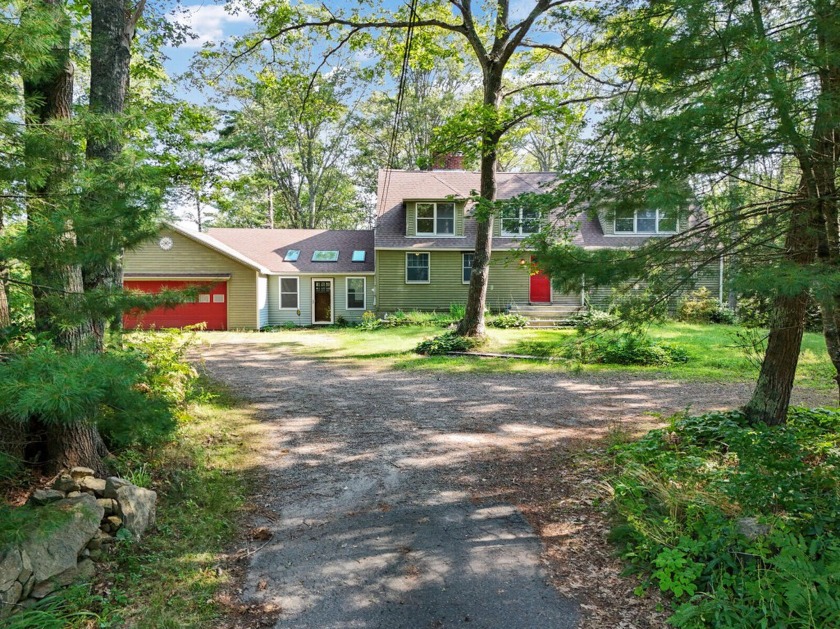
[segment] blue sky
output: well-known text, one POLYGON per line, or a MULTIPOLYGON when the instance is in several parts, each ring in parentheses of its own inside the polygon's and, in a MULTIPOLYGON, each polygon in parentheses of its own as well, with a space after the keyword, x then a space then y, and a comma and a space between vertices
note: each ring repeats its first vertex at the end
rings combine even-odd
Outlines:
MULTIPOLYGON (((226 11, 224 2, 214 3, 208 0, 204 2, 184 2, 173 5, 173 10, 170 18, 188 26, 195 36, 179 47, 167 47, 164 52, 169 58, 165 65, 170 76, 174 78, 185 71, 188 67, 194 53, 208 43, 218 43, 235 36, 244 34, 255 26, 251 17, 245 13, 233 14, 226 11)), ((182 92, 182 96, 186 96, 192 100, 202 100, 197 94, 182 92)))
MULTIPOLYGON (((166 64, 167 71, 173 78, 186 70, 194 53, 207 43, 218 43, 235 36, 244 34, 255 26, 251 16, 244 12, 234 13, 225 10, 226 5, 233 6, 233 2, 213 2, 209 0, 198 2, 188 0, 184 2, 172 2, 172 19, 187 25, 196 37, 178 48, 169 47, 164 51, 170 59, 166 64)), ((516 20, 524 18, 535 4, 535 0, 511 0, 511 19, 516 20)), ((358 2, 339 0, 325 0, 325 4, 331 8, 336 9, 353 6, 358 6, 358 2)), ((203 100, 199 94, 185 91, 183 87, 180 95, 191 100, 203 100)), ((402 4, 402 0, 380 0, 386 5, 395 7, 402 4)))

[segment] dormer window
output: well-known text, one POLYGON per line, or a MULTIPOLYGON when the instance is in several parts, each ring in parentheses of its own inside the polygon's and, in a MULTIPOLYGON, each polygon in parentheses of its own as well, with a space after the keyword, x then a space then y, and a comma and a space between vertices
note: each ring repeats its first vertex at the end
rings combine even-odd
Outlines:
POLYGON ((519 236, 535 234, 539 232, 541 228, 541 214, 538 210, 519 207, 507 207, 502 209, 501 214, 501 233, 505 236, 519 236))
POLYGON ((437 235, 450 236, 455 234, 455 204, 450 202, 418 202, 416 205, 416 235, 437 235))
POLYGON ((629 209, 625 210, 617 210, 615 215, 614 230, 616 234, 634 233, 641 234, 672 234, 678 232, 678 221, 675 213, 663 210, 649 209, 636 210, 629 209))

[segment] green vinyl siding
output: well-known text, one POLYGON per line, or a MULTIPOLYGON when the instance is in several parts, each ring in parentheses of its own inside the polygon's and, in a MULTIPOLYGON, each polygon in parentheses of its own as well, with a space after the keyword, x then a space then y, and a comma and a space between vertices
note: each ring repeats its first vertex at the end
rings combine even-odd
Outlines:
MULTIPOLYGON (((377 312, 391 312, 397 310, 446 310, 454 303, 465 303, 469 286, 462 281, 462 251, 430 250, 430 280, 428 284, 405 283, 406 251, 377 250, 376 307, 377 312)), ((503 310, 509 303, 524 303, 528 301, 529 281, 529 268, 519 264, 519 257, 506 252, 496 252, 491 260, 487 300, 488 307, 492 310, 503 310)))
POLYGON ((254 269, 244 265, 198 242, 169 229, 162 229, 157 236, 140 244, 135 248, 126 252, 124 258, 124 272, 129 273, 151 273, 174 276, 181 274, 214 273, 230 273, 227 287, 228 295, 228 329, 256 329, 259 323, 257 288, 258 272, 254 269), (173 240, 173 247, 165 252, 157 243, 166 235, 173 240))
MULTIPOLYGON (((406 210, 406 236, 416 236, 416 202, 405 202, 406 210)), ((455 233, 454 237, 464 237, 464 203, 455 203, 455 233)))
POLYGON ((366 310, 374 310, 374 275, 337 276, 321 275, 285 275, 281 276, 270 276, 268 283, 268 324, 274 326, 291 322, 301 326, 312 326, 312 279, 331 279, 333 283, 333 295, 334 321, 341 317, 349 321, 361 321, 364 310, 354 309, 350 310, 346 309, 346 277, 366 277, 366 310), (299 289, 298 310, 280 309, 280 281, 281 277, 297 277, 299 281, 299 289))
MULTIPOLYGON (((668 300, 670 310, 675 310, 680 300, 687 294, 702 287, 706 287, 715 299, 725 299, 725 294, 721 297, 720 286, 720 266, 719 260, 713 262, 696 273, 692 281, 668 300)), ((587 301, 590 306, 599 309, 607 309, 614 301, 629 293, 619 290, 619 286, 600 286, 586 289, 587 301)), ((646 289, 646 282, 636 282, 630 290, 629 295, 639 294, 646 289)))

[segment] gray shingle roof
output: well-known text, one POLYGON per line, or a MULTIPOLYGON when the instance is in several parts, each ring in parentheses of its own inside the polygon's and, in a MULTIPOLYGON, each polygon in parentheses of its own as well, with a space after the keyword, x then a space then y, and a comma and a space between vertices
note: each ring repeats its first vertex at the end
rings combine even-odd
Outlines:
POLYGON ((214 228, 207 231, 208 236, 245 255, 267 268, 271 273, 372 273, 374 269, 374 238, 372 230, 334 230, 214 228), (339 251, 337 262, 312 262, 312 254, 316 251, 339 251), (301 250, 296 262, 283 260, 289 249, 301 250), (365 250, 365 262, 352 262, 352 255, 354 250, 365 250))
MULTIPOLYGON (((405 200, 444 199, 453 196, 458 199, 465 199, 478 190, 480 183, 480 173, 472 171, 439 170, 429 171, 380 170, 378 180, 378 212, 375 244, 377 248, 422 249, 469 249, 474 247, 477 222, 468 215, 465 219, 465 233, 463 237, 428 238, 406 237, 406 222, 405 200)), ((650 236, 605 236, 598 219, 583 214, 580 218, 580 228, 573 241, 577 245, 587 247, 637 247, 646 241, 650 236)), ((540 192, 546 190, 556 177, 555 173, 542 172, 526 173, 497 173, 497 198, 508 199, 527 192, 540 192)), ((495 250, 516 249, 519 245, 519 239, 506 237, 494 237, 493 244, 495 250)))

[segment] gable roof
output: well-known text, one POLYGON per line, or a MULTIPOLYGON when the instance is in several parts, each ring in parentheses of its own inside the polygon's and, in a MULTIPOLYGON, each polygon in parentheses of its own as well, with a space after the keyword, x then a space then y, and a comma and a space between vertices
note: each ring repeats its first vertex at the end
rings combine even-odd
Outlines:
MULTIPOLYGON (((464 200, 480 188, 480 173, 475 171, 443 170, 424 171, 380 170, 378 178, 378 195, 377 224, 375 244, 377 248, 414 249, 469 249, 474 248, 477 228, 476 221, 467 216, 465 220, 463 237, 407 237, 405 201, 445 199, 451 197, 464 200)), ((527 192, 537 193, 546 191, 557 177, 556 173, 546 172, 514 173, 498 172, 497 177, 497 199, 508 199, 527 192)), ((580 226, 572 244, 585 247, 638 247, 650 236, 605 236, 598 219, 587 214, 580 216, 580 226)), ((495 250, 517 249, 522 239, 496 236, 492 239, 495 250)))
POLYGON ((264 274, 269 273, 269 269, 254 260, 240 251, 201 232, 185 229, 173 223, 167 222, 163 224, 169 229, 183 236, 191 239, 260 272, 264 274))
POLYGON ((375 268, 374 251, 374 236, 372 230, 268 229, 226 228, 211 228, 207 233, 208 237, 236 251, 247 252, 248 256, 268 269, 268 273, 373 273, 375 268), (314 251, 339 251, 338 259, 334 262, 312 262, 314 251), (288 250, 299 250, 300 254, 296 261, 283 260, 288 250), (364 262, 352 262, 353 251, 366 251, 364 262))

